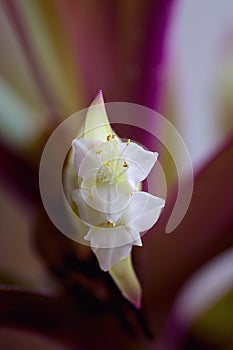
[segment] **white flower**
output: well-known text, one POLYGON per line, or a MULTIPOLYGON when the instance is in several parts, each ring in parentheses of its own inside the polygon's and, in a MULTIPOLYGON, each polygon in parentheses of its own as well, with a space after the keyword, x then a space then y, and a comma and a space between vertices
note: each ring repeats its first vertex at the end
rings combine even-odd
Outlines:
POLYGON ((146 193, 137 190, 138 183, 147 177, 157 159, 158 154, 153 152, 146 151, 141 146, 129 141, 120 143, 112 135, 108 135, 105 142, 89 139, 77 139, 73 141, 74 159, 75 168, 79 177, 80 188, 73 191, 73 199, 77 205, 80 217, 89 227, 88 233, 84 238, 90 242, 92 249, 96 255, 102 269, 106 272, 119 261, 127 257, 130 253, 133 245, 142 245, 140 233, 145 231, 152 227, 158 219, 161 209, 164 205, 164 200, 146 193))
POLYGON ((91 105, 88 109, 86 117, 83 138, 72 141, 74 167, 78 178, 78 186, 72 193, 72 197, 77 206, 78 213, 87 228, 87 233, 84 238, 88 241, 99 262, 101 269, 109 272, 124 296, 137 307, 140 307, 141 297, 141 287, 133 268, 130 255, 133 245, 142 246, 141 234, 151 228, 158 219, 162 208, 164 207, 165 201, 148 193, 140 191, 141 182, 148 176, 158 157, 158 153, 148 151, 130 140, 123 142, 112 131, 106 112, 101 90, 91 105))

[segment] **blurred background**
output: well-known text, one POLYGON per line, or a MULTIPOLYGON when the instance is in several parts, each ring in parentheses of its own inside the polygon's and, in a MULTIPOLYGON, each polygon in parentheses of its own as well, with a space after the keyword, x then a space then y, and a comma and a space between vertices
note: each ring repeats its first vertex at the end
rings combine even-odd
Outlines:
MULTIPOLYGON (((117 305, 122 311, 120 318, 126 318, 128 327, 113 323, 112 327, 121 340, 121 348, 136 349, 134 341, 125 334, 132 328, 139 339, 137 345, 139 349, 214 349, 233 350, 233 248, 232 189, 233 153, 232 149, 233 113, 233 6, 232 0, 120 0, 116 1, 78 0, 0 0, 0 268, 0 283, 3 287, 0 296, 0 349, 96 349, 101 348, 101 334, 95 344, 76 339, 71 329, 63 331, 66 336, 60 338, 50 325, 40 326, 43 319, 36 309, 33 314, 27 313, 34 296, 41 296, 37 306, 45 313, 62 315, 60 307, 43 306, 43 298, 64 295, 71 299, 88 300, 96 311, 95 317, 86 310, 80 312, 80 317, 88 322, 108 317, 114 321, 117 305), (148 240, 157 247, 157 259, 152 260, 146 239, 144 253, 135 250, 135 260, 145 293, 145 302, 139 325, 135 326, 134 313, 124 302, 107 277, 100 273, 87 248, 78 247, 54 230, 43 211, 38 190, 38 171, 41 152, 50 133, 68 116, 88 106, 99 89, 103 89, 106 102, 119 101, 139 104, 155 109, 172 122, 184 139, 191 155, 195 176, 194 199, 187 219, 170 238, 165 237, 162 223, 148 240), (15 317, 22 302, 22 291, 27 291, 25 318, 15 317), (145 261, 158 268, 158 275, 149 275, 145 261), (144 336, 137 328, 144 329, 144 336)), ((162 161, 167 173, 169 188, 174 189, 175 167, 167 166, 165 154, 162 161)), ((68 307, 64 313, 69 318, 68 307)))

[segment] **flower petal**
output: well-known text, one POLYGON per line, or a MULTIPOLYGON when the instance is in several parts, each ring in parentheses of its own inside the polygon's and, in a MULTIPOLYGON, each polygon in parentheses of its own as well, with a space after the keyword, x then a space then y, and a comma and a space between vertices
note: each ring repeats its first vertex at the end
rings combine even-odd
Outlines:
POLYGON ((95 194, 94 201, 96 197, 97 199, 95 203, 95 209, 103 211, 105 214, 106 220, 115 223, 120 219, 124 212, 130 204, 132 197, 131 195, 132 187, 126 182, 115 184, 99 184, 92 190, 95 194))
POLYGON ((133 142, 128 143, 123 143, 118 145, 119 151, 123 159, 127 161, 128 165, 127 175, 130 181, 135 185, 142 181, 147 177, 155 163, 158 157, 158 153, 145 150, 140 146, 133 142))
MULTIPOLYGON (((80 208, 80 213, 88 210, 84 207, 89 206, 88 212, 89 216, 80 214, 80 216, 83 216, 83 220, 87 220, 92 215, 97 217, 99 212, 100 218, 98 224, 110 222, 115 223, 120 219, 130 203, 132 198, 131 193, 130 195, 131 188, 128 183, 112 184, 105 184, 92 182, 92 184, 87 181, 82 181, 81 188, 84 184, 85 188, 74 191, 73 195, 73 199, 80 208), (91 187, 87 186, 91 185, 91 187)), ((93 221, 88 223, 93 224, 93 221)), ((97 220, 96 223, 97 226, 97 220)))
POLYGON ((118 143, 115 139, 108 141, 103 142, 98 140, 88 139, 74 139, 72 144, 74 155, 74 163, 77 174, 81 177, 85 179, 91 179, 95 180, 96 176, 105 170, 107 170, 107 168, 104 169, 104 164, 109 164, 109 174, 112 170, 113 174, 116 170, 116 166, 119 162, 119 156, 118 143))
POLYGON ((95 98, 89 107, 86 114, 84 132, 84 139, 94 139, 98 140, 105 141, 108 135, 112 134, 112 130, 108 119, 104 103, 102 90, 100 90, 97 94, 95 98))
POLYGON ((95 150, 96 149, 101 147, 103 143, 103 142, 97 140, 89 139, 74 139, 72 143, 73 150, 74 154, 74 166, 78 175, 81 177, 88 177, 88 175, 92 174, 93 170, 94 169, 98 169, 101 165, 101 160, 97 156, 95 150))
MULTIPOLYGON (((132 244, 128 244, 120 247, 111 248, 107 249, 108 248, 95 248, 91 247, 96 256, 98 260, 100 266, 103 271, 108 271, 114 266, 116 266, 115 272, 116 271, 117 272, 118 271, 118 279, 119 277, 120 272, 117 267, 116 263, 117 264, 122 260, 126 258, 130 255, 132 248, 132 244)), ((120 282, 119 280, 118 283, 120 282)))
POLYGON ((129 244, 124 246, 113 248, 92 248, 92 249, 96 256, 98 260, 100 266, 103 271, 108 271, 116 264, 123 259, 124 259, 130 254, 132 247, 133 246, 129 244))
POLYGON ((112 227, 95 227, 91 226, 89 230, 87 235, 83 238, 90 241, 92 248, 106 248, 110 249, 127 245, 142 245, 139 232, 133 229, 126 226, 112 227))
POLYGON ((131 202, 125 217, 125 221, 127 225, 140 232, 145 231, 149 229, 155 224, 159 217, 162 208, 164 207, 165 203, 164 199, 157 197, 145 192, 135 192, 133 195, 132 202, 131 202))
POLYGON ((132 303, 135 307, 139 309, 141 305, 141 297, 142 293, 140 284, 133 268, 130 253, 125 259, 121 260, 112 267, 109 271, 110 274, 116 284, 120 290, 123 296, 132 303))
POLYGON ((87 195, 84 191, 84 190, 77 189, 72 192, 72 197, 78 208, 79 215, 86 225, 91 226, 97 226, 101 224, 105 219, 104 214, 100 211, 93 209, 93 207, 89 206, 85 200, 84 199, 87 195))

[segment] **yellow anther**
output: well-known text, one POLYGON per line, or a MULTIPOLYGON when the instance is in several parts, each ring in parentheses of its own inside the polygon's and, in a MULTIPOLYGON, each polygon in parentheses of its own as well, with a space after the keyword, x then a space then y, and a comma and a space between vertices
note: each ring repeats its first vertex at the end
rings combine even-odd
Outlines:
POLYGON ((128 167, 128 163, 125 161, 124 161, 122 166, 126 168, 128 167))
POLYGON ((107 161, 102 164, 105 166, 109 166, 109 161, 108 163, 107 161))
POLYGON ((115 223, 111 222, 112 221, 108 221, 107 224, 109 227, 115 227, 116 226, 115 223))
POLYGON ((131 141, 129 138, 127 141, 127 145, 129 145, 131 141))
POLYGON ((98 154, 102 153, 102 149, 100 149, 96 151, 96 154, 98 154))
POLYGON ((107 136, 107 141, 110 141, 115 138, 115 135, 111 134, 107 136))

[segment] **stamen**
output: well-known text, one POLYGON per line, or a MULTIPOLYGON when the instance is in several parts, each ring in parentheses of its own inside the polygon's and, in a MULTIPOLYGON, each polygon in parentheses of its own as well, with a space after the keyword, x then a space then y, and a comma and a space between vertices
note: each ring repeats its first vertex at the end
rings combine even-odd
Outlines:
POLYGON ((128 169, 128 164, 125 166, 123 165, 124 168, 116 178, 117 179, 121 177, 128 169))
POLYGON ((111 134, 107 136, 107 141, 110 141, 115 138, 115 135, 111 134))
POLYGON ((96 154, 98 154, 102 153, 102 149, 100 149, 96 151, 96 154))
POLYGON ((126 168, 128 168, 128 163, 125 161, 124 161, 122 166, 126 168))
POLYGON ((98 169, 98 171, 96 175, 96 180, 99 182, 111 182, 111 181, 114 176, 114 172, 111 168, 110 166, 110 162, 106 161, 102 163, 103 165, 102 167, 98 169))
POLYGON ((131 141, 132 140, 128 139, 125 145, 120 154, 120 157, 122 157, 128 145, 129 145, 131 141))
POLYGON ((116 225, 116 224, 110 221, 108 221, 107 224, 109 227, 115 227, 116 225))
MULTIPOLYGON (((129 139, 128 139, 125 145, 120 154, 116 165, 116 169, 115 169, 116 171, 119 166, 120 161, 123 156, 126 149, 129 144, 130 144, 131 140, 129 139)), ((127 163, 125 161, 123 167, 128 167, 127 163)))

